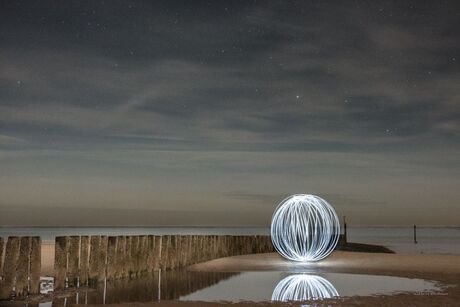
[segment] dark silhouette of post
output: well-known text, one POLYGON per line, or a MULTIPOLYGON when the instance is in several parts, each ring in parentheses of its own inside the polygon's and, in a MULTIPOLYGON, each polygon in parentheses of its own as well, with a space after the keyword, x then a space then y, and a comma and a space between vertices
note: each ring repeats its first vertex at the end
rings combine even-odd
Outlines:
POLYGON ((416 231, 416 226, 415 223, 413 227, 414 229, 414 244, 415 244, 419 243, 417 242, 416 231))
POLYGON ((347 241, 347 229, 346 216, 343 216, 344 230, 344 242, 346 245, 347 241))

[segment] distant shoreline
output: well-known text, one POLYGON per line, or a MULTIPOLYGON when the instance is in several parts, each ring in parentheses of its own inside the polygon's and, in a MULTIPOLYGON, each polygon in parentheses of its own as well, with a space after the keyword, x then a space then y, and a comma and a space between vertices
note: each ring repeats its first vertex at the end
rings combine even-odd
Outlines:
MULTIPOLYGON (((134 228, 132 229, 141 228, 236 228, 249 229, 266 228, 270 228, 270 226, 204 226, 190 225, 192 226, 184 225, 163 225, 159 226, 151 225, 142 225, 122 226, 118 225, 108 226, 93 226, 95 225, 87 226, 65 226, 43 226, 39 225, 29 226, 20 226, 22 225, 8 226, 0 225, 0 229, 11 228, 35 228, 39 229, 54 228, 58 229, 61 228, 134 228)), ((368 226, 364 225, 348 225, 347 228, 412 228, 413 225, 394 226, 386 225, 368 226)), ((417 225, 417 228, 445 228, 460 229, 460 225, 456 226, 450 225, 446 226, 438 225, 417 225)))

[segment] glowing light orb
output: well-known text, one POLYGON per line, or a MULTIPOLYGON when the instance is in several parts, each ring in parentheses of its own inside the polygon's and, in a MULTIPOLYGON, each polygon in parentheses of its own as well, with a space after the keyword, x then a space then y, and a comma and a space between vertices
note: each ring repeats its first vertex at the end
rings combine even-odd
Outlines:
POLYGON ((271 225, 271 239, 274 246, 278 253, 285 258, 295 261, 317 261, 325 258, 333 251, 336 246, 339 239, 340 231, 340 225, 339 220, 332 206, 323 199, 315 195, 301 194, 297 194, 284 199, 278 206, 273 215, 271 225))
POLYGON ((336 289, 329 281, 322 277, 314 275, 300 274, 291 275, 280 281, 274 290, 272 296, 272 301, 295 301, 316 300, 328 298, 338 297, 339 295, 336 289))

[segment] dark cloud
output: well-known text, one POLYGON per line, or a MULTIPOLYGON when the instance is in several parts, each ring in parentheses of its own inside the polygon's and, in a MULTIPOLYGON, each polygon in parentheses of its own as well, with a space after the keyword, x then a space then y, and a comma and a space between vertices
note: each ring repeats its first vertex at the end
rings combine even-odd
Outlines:
MULTIPOLYGON (((206 210, 228 208, 237 212, 252 204, 267 216, 272 207, 258 206, 263 203, 276 203, 275 196, 302 191, 321 191, 325 193, 345 195, 345 187, 370 204, 388 204, 387 193, 399 195, 398 204, 404 207, 408 199, 431 182, 449 205, 455 203, 459 196, 450 189, 451 184, 458 183, 460 112, 458 95, 460 50, 458 7, 457 2, 421 3, 414 1, 355 2, 327 1, 211 1, 70 1, 14 1, 1 3, 0 10, 0 162, 4 170, 0 176, 4 198, 0 206, 13 204, 27 206, 36 198, 42 206, 55 206, 60 198, 69 208, 86 205, 109 207, 124 190, 126 202, 159 208, 168 204, 179 210, 206 210), (418 183, 403 191, 390 182, 391 177, 418 183), (92 196, 85 199, 85 204, 71 193, 71 184, 92 196), (94 185, 86 186, 79 181, 85 178, 85 173, 94 179, 94 185), (174 197, 161 191, 182 191, 174 197), (101 196, 98 191, 104 188, 111 197, 101 196), (21 197, 15 194, 22 189, 26 191, 21 197), (37 184, 36 178, 49 180, 37 184), (147 186, 139 190, 135 185, 147 186)), ((439 194, 427 195, 423 205, 426 209, 434 207, 439 194)), ((340 210, 353 209, 352 202, 338 197, 340 210)), ((391 223, 391 213, 382 214, 382 224, 391 223)), ((359 216, 359 223, 365 223, 366 216, 359 216)))

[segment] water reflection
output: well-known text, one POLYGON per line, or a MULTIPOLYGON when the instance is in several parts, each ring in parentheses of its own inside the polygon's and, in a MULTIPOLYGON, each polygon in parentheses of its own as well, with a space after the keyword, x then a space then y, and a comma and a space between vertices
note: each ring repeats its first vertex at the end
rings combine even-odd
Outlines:
POLYGON ((111 304, 129 302, 145 302, 165 300, 175 300, 182 296, 195 292, 201 289, 209 287, 223 280, 239 274, 240 273, 212 272, 194 272, 182 270, 170 270, 172 271, 155 272, 151 275, 147 275, 141 278, 135 279, 123 279, 107 281, 99 284, 94 288, 81 288, 72 293, 68 293, 63 296, 54 298, 52 302, 40 303, 40 307, 50 306, 55 307, 61 307, 76 304, 111 304))
MULTIPOLYGON (((401 292, 422 292, 439 291, 440 289, 434 282, 421 279, 412 279, 401 277, 324 272, 320 275, 311 275, 304 273, 294 273, 271 271, 237 272, 200 272, 188 271, 184 269, 159 272, 133 279, 114 280, 99 284, 96 288, 84 288, 59 293, 55 293, 55 299, 40 303, 39 307, 62 307, 77 303, 82 304, 114 304, 130 302, 147 302, 165 300, 200 301, 214 302, 225 301, 232 302, 249 301, 253 302, 282 301, 296 301, 317 300, 342 296, 363 296, 379 294, 391 294, 401 292)), ((43 291, 52 289, 52 279, 43 279, 43 291)), ((36 303, 28 302, 24 306, 36 307, 36 303)), ((314 301, 308 306, 316 306, 314 301)))
POLYGON ((335 287, 329 281, 322 277, 314 275, 302 274, 296 274, 288 276, 280 281, 273 291, 272 298, 273 301, 296 301, 315 300, 329 298, 338 297, 339 295, 335 287))

